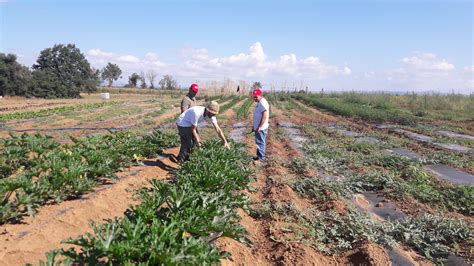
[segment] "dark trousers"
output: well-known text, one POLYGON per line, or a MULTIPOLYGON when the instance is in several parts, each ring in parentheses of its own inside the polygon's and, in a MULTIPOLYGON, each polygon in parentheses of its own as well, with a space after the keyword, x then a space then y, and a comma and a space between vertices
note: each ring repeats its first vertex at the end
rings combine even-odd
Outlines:
POLYGON ((192 135, 192 128, 190 127, 182 127, 178 126, 177 125, 181 143, 179 154, 178 157, 178 161, 182 162, 189 159, 189 155, 191 151, 195 144, 195 142, 192 135))

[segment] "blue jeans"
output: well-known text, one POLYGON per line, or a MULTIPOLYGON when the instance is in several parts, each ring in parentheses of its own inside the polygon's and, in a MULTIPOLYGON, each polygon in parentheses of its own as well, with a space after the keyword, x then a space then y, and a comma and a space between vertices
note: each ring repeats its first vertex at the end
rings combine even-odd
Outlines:
POLYGON ((268 128, 264 130, 260 130, 259 132, 255 132, 255 136, 257 148, 257 156, 259 160, 265 160, 266 142, 266 137, 268 132, 268 128))

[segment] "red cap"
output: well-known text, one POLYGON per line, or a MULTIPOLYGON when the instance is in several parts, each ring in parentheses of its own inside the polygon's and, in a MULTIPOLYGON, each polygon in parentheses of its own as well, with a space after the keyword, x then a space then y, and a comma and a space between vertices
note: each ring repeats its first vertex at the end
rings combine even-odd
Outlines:
POLYGON ((252 93, 252 95, 253 97, 258 96, 262 96, 262 92, 260 88, 256 88, 252 93))
POLYGON ((196 84, 192 84, 190 87, 190 89, 196 93, 198 93, 199 89, 198 85, 196 84))

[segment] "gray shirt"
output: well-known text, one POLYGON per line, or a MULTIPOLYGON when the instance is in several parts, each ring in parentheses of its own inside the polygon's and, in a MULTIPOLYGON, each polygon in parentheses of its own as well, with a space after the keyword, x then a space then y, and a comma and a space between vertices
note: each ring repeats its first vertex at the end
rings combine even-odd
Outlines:
POLYGON ((188 109, 195 106, 196 105, 196 101, 195 97, 192 98, 188 95, 187 95, 182 99, 181 106, 182 110, 186 111, 188 109))

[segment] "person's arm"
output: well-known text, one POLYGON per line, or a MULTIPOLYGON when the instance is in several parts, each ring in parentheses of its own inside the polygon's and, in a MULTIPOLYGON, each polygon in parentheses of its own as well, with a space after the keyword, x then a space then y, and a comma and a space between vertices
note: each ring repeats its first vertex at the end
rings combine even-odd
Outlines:
POLYGON ((192 135, 195 141, 196 141, 196 145, 199 146, 200 146, 200 138, 198 133, 196 129, 197 129, 197 126, 193 125, 191 126, 192 130, 192 135))
POLYGON ((256 132, 259 132, 261 127, 262 127, 265 122, 267 119, 267 112, 265 109, 262 113, 262 117, 258 127, 256 130, 256 132))
POLYGON ((216 122, 213 121, 212 123, 216 132, 221 139, 224 143, 224 147, 228 149, 230 149, 230 146, 226 139, 224 134, 218 124, 216 120, 216 122))

